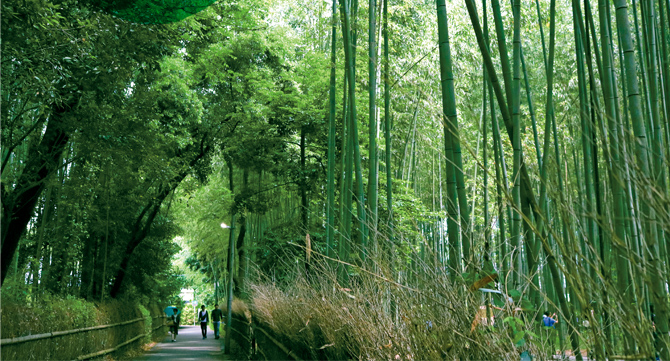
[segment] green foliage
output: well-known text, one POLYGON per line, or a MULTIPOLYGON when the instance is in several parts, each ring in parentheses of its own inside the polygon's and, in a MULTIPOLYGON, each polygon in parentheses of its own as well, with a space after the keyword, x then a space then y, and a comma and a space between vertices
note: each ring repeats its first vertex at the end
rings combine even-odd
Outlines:
MULTIPOLYGON (((140 304, 138 308, 142 316, 143 317, 147 320, 144 324, 144 333, 147 334, 147 335, 142 342, 147 343, 151 342, 152 338, 152 330, 154 326, 150 311, 140 304)), ((157 319, 158 323, 162 321, 162 319, 157 319)))
MULTIPOLYGON (((78 294, 80 282, 70 279, 71 270, 82 260, 82 292, 87 297, 98 297, 103 285, 116 273, 119 262, 133 233, 137 216, 145 205, 154 201, 161 181, 173 178, 183 167, 183 161, 168 161, 185 155, 183 149, 191 143, 188 124, 198 124, 202 110, 181 88, 178 96, 162 91, 163 98, 153 96, 153 104, 142 98, 148 80, 159 67, 161 57, 170 54, 179 41, 173 37, 175 28, 134 25, 90 10, 84 5, 67 1, 57 3, 3 2, 3 68, 3 143, 9 146, 3 149, 3 206, 10 208, 23 192, 22 183, 16 183, 21 174, 32 171, 21 167, 36 156, 26 151, 38 142, 47 121, 70 136, 70 142, 60 162, 69 166, 57 168, 44 179, 50 197, 38 199, 39 209, 49 211, 38 215, 40 232, 26 232, 23 241, 21 267, 29 264, 35 273, 35 263, 51 259, 51 264, 44 265, 42 288, 65 294, 78 294), (163 125, 148 122, 156 113, 164 121, 163 125), (105 282, 93 270, 107 269, 105 282), (61 108, 66 109, 63 117, 54 116, 61 108), (160 182, 150 185, 145 182, 148 177, 160 182), (177 130, 165 121, 181 125, 177 130), (56 235, 45 240, 44 233, 56 235)), ((179 77, 164 81, 160 85, 169 90, 179 77)))
POLYGON ((226 186, 222 177, 214 175, 206 185, 197 188, 191 193, 187 193, 183 196, 189 200, 182 198, 176 206, 183 224, 182 233, 187 239, 190 251, 196 254, 202 255, 204 261, 211 261, 217 258, 225 258, 227 254, 227 242, 229 230, 220 228, 222 223, 230 224, 230 209, 233 200, 229 190, 226 186))
MULTIPOLYGON (((236 276, 255 268, 282 281, 304 261, 305 235, 310 233, 313 251, 324 254, 325 194, 338 189, 345 204, 350 191, 344 188, 343 50, 340 36, 336 40, 336 63, 329 63, 331 13, 327 3, 286 0, 233 2, 143 1, 8 1, 2 2, 2 86, 1 113, 3 230, 21 230, 16 255, 3 252, 3 265, 13 265, 2 289, 3 300, 34 305, 52 298, 79 295, 89 300, 104 300, 111 295, 135 301, 179 304, 179 288, 195 287, 200 302, 210 304, 222 295, 230 235, 237 242, 236 276), (329 70, 336 69, 336 172, 335 188, 325 189, 329 70), (39 185, 23 223, 15 225, 14 208, 33 185, 39 185), (49 129, 58 129, 66 144, 41 150, 49 129), (235 230, 220 228, 235 215, 239 218, 235 230), (39 174, 31 164, 46 161, 48 170, 39 174), (183 18, 192 12, 197 14, 171 24, 155 25, 183 18)), ((439 270, 446 264, 462 265, 459 246, 447 242, 446 187, 443 124, 434 3, 412 0, 390 3, 392 154, 380 157, 380 164, 393 172, 393 208, 380 207, 378 224, 367 223, 376 244, 385 244, 387 227, 393 217, 394 235, 388 256, 397 261, 387 279, 415 272, 420 260, 439 270)), ((580 275, 581 269, 596 269, 603 260, 603 279, 614 279, 626 286, 608 293, 616 301, 624 290, 637 289, 634 306, 611 304, 615 319, 601 323, 631 329, 632 315, 645 314, 645 281, 663 278, 640 274, 627 285, 628 271, 640 268, 606 264, 617 247, 608 243, 610 237, 586 237, 591 212, 586 206, 581 177, 583 152, 577 102, 580 84, 575 69, 574 9, 561 0, 553 14, 557 19, 553 92, 558 144, 547 158, 548 216, 553 223, 538 231, 538 213, 529 218, 537 237, 525 237, 521 250, 528 251, 529 274, 546 273, 536 285, 549 296, 549 265, 536 252, 541 242, 552 242, 544 253, 554 253, 558 278, 563 271, 574 303, 587 298, 600 305, 601 277, 580 275), (565 176, 557 187, 558 163, 565 176), (569 156, 557 163, 553 158, 562 154, 569 156)), ((505 215, 492 210, 493 198, 483 200, 483 174, 489 173, 488 193, 511 182, 510 178, 492 182, 494 169, 482 169, 482 147, 491 147, 491 139, 481 139, 482 127, 490 127, 492 119, 483 117, 482 60, 466 9, 454 2, 446 4, 454 75, 454 93, 460 128, 467 199, 472 200, 472 269, 460 275, 467 284, 502 270, 503 245, 509 237, 506 230, 486 240, 479 233, 496 229, 505 215), (485 225, 483 211, 487 202, 493 223, 485 225)), ((541 184, 531 125, 537 126, 541 140, 548 116, 544 56, 538 26, 548 26, 549 2, 537 3, 543 19, 538 25, 533 0, 520 1, 520 37, 537 124, 530 124, 530 104, 521 96, 521 144, 532 190, 541 184)), ((616 160, 604 159, 591 170, 626 184, 625 204, 640 204, 624 215, 628 229, 617 245, 630 254, 652 235, 644 224, 659 224, 654 233, 666 233, 667 189, 640 180, 640 168, 630 165, 622 175, 616 160), (649 222, 639 214, 658 217, 649 222)), ((368 133, 367 75, 366 15, 368 3, 352 4, 358 73, 354 81, 359 136, 368 133)), ((621 119, 594 110, 603 122, 626 124, 628 97, 621 82, 615 85, 621 119)), ((595 156, 606 156, 605 147, 617 138, 596 119, 595 156)), ((351 212, 355 228, 362 213, 334 204, 336 232, 342 232, 345 212, 351 212)), ((541 298, 510 291, 516 307, 535 310, 541 298)), ((520 343, 536 338, 511 318, 505 323, 515 327, 513 342, 520 343)), ((501 16, 506 38, 513 38, 510 5, 502 2, 501 16)), ((600 104, 603 70, 594 62, 594 104, 600 104)), ((357 249, 362 240, 354 229, 349 253, 339 256, 361 262, 357 249)), ((373 151, 366 137, 360 137, 360 160, 365 167, 373 151)), ((662 135, 668 119, 649 118, 649 134, 662 135)), ((650 64, 635 64, 632 50, 615 63, 644 71, 650 64)), ((497 39, 491 29, 490 50, 496 70, 501 64, 497 39)), ((508 166, 513 152, 503 125, 502 152, 508 166)), ((603 209, 609 209, 611 192, 601 177, 603 209)), ((599 225, 618 224, 606 210, 596 218, 599 225)), ((619 80, 638 74, 621 69, 610 74, 619 80)), ((632 150, 637 143, 620 138, 618 148, 632 150)), ((667 81, 667 76, 644 74, 650 90, 654 78, 667 81)), ((644 109, 644 121, 657 105, 651 100, 644 109)), ((668 263, 662 246, 653 258, 668 263)), ((612 33, 615 54, 623 38, 612 33)), ((380 199, 388 192, 383 171, 380 199)), ((86 314, 85 307, 72 300, 71 306, 86 314)), ((510 203, 509 195, 501 193, 502 207, 510 203)), ((367 169, 362 169, 362 183, 369 183, 367 169)), ((566 290, 554 290, 553 303, 566 290)), ((646 38, 635 39, 635 43, 652 45, 646 38)), ((637 347, 643 349, 648 342, 641 337, 637 347)), ((653 173, 655 180, 667 175, 653 173)))
POLYGON ((503 319, 503 324, 507 325, 511 334, 512 343, 519 349, 528 349, 532 348, 537 349, 541 346, 540 341, 540 337, 533 331, 537 327, 533 327, 538 323, 532 322, 526 322, 520 318, 515 316, 509 316, 503 319))
POLYGON ((103 320, 96 307, 93 303, 71 296, 64 297, 49 295, 44 295, 40 303, 29 306, 21 300, 12 299, 11 295, 3 293, 2 321, 3 329, 2 337, 7 338, 56 331, 80 328, 98 325, 103 320))
POLYGON ((194 310, 193 305, 191 304, 185 304, 182 308, 181 320, 182 324, 187 325, 193 325, 196 323, 197 317, 197 310, 194 310))
POLYGON ((287 223, 279 224, 267 230, 265 233, 263 241, 258 243, 252 250, 256 255, 256 263, 259 270, 263 274, 270 275, 278 281, 282 282, 288 280, 290 275, 295 271, 296 267, 301 267, 305 259, 305 250, 298 246, 304 242, 305 235, 299 232, 297 227, 298 219, 295 219, 287 223))
POLYGON ((128 339, 128 335, 136 335, 152 331, 152 317, 158 315, 158 306, 151 304, 148 308, 133 302, 124 302, 114 301, 103 303, 93 303, 74 296, 43 295, 39 304, 29 305, 20 300, 11 299, 3 287, 2 302, 2 338, 8 338, 39 334, 57 331, 63 331, 95 326, 113 324, 136 319, 140 317, 149 317, 145 323, 137 322, 122 326, 61 336, 56 339, 46 339, 11 345, 2 346, 3 359, 12 360, 25 360, 29 359, 50 360, 72 359, 84 354, 101 350, 103 345, 116 345, 128 339))
POLYGON ((523 347, 526 341, 525 341, 524 337, 526 334, 525 327, 525 323, 520 319, 516 317, 511 316, 506 318, 502 321, 509 326, 512 334, 512 340, 515 346, 519 347, 523 347))
POLYGON ((0 296, 4 302, 20 304, 29 304, 30 300, 30 287, 23 280, 16 277, 10 277, 3 285, 0 291, 0 296))
POLYGON ((147 24, 164 24, 179 21, 185 18, 193 15, 205 9, 216 1, 210 0, 109 0, 99 2, 95 2, 101 9, 121 18, 128 21, 147 24))
POLYGON ((535 311, 535 308, 530 300, 529 300, 519 291, 515 289, 511 289, 513 290, 509 290, 509 297, 511 297, 517 306, 518 307, 519 307, 524 311, 531 312, 535 311))

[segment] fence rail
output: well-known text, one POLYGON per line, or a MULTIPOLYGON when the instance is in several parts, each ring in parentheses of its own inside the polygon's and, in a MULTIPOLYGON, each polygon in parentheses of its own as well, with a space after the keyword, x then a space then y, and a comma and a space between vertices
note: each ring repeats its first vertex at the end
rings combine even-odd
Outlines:
MULTIPOLYGON (((254 327, 254 331, 261 331, 267 338, 269 340, 276 346, 284 352, 284 353, 292 358, 297 361, 301 361, 301 359, 292 351, 286 346, 284 345, 279 341, 270 335, 270 333, 265 330, 257 325, 254 327)), ((258 349, 259 351, 261 347, 259 345, 258 349)), ((261 353, 265 354, 261 351, 261 353)))
MULTIPOLYGON (((134 323, 148 319, 165 318, 165 316, 157 316, 153 317, 142 317, 113 324, 94 326, 70 330, 56 331, 47 333, 10 338, 0 339, 0 346, 3 346, 44 339, 62 336, 84 332, 104 329, 126 325, 134 323)), ((85 355, 79 356, 76 360, 83 360, 104 355, 115 351, 152 333, 165 326, 161 321, 161 324, 153 328, 150 332, 141 334, 136 336, 131 339, 121 343, 115 347, 99 351, 85 355)))
POLYGON ((61 336, 83 332, 97 330, 114 327, 120 326, 133 323, 138 322, 145 319, 144 317, 109 325, 101 325, 71 330, 60 331, 56 331, 47 333, 11 338, 4 339, 0 339, 0 346, 4 346, 19 343, 61 336))
POLYGON ((109 349, 103 350, 89 354, 80 356, 76 359, 79 360, 84 360, 89 359, 95 357, 102 356, 109 353, 113 352, 139 339, 148 335, 148 333, 146 333, 137 336, 120 344, 115 347, 109 349))

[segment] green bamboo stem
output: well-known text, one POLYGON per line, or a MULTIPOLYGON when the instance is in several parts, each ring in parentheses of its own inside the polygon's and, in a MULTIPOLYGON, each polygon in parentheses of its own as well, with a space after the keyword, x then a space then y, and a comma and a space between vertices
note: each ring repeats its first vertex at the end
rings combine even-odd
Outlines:
POLYGON ((542 168, 542 159, 540 149, 537 129, 537 125, 534 106, 532 99, 532 94, 530 86, 524 57, 523 48, 520 49, 520 55, 522 70, 524 78, 526 98, 531 118, 531 124, 533 132, 534 142, 537 160, 538 164, 538 168, 542 168))
MULTIPOLYGON (((459 227, 456 221, 458 218, 457 206, 459 201, 456 182, 457 182, 456 169, 454 150, 454 139, 457 137, 453 133, 455 124, 456 110, 453 79, 453 75, 451 67, 451 56, 449 46, 449 41, 448 26, 446 14, 446 5, 444 0, 436 0, 437 9, 438 31, 440 62, 440 76, 442 87, 442 110, 444 115, 443 124, 445 148, 448 201, 448 207, 449 221, 448 226, 450 249, 450 266, 456 273, 460 272, 460 266, 461 262, 460 255, 456 253, 458 238, 459 227)), ((466 256, 466 239, 462 237, 463 245, 463 258, 468 259, 466 256)), ((461 227, 465 226, 461 222, 461 227)))
POLYGON ((383 29, 384 42, 383 46, 384 56, 384 106, 385 110, 384 114, 385 118, 385 148, 387 192, 388 227, 388 235, 390 243, 394 243, 393 209, 392 184, 392 169, 391 148, 392 142, 391 138, 390 95, 390 78, 389 49, 388 18, 388 0, 383 0, 383 20, 384 24, 383 29))
POLYGON ((376 102, 377 84, 376 71, 377 73, 376 24, 376 0, 369 0, 369 23, 368 44, 369 42, 368 57, 369 85, 369 161, 368 192, 367 203, 370 211, 369 218, 373 239, 376 239, 377 227, 378 189, 378 167, 377 144, 377 123, 376 119, 377 113, 376 102))
MULTIPOLYGON (((347 234, 345 237, 345 226, 346 222, 344 221, 346 209, 344 208, 345 198, 348 193, 345 189, 347 173, 346 166, 347 151, 349 142, 348 129, 347 125, 349 112, 348 109, 347 91, 348 87, 346 74, 346 70, 342 84, 343 88, 342 95, 342 133, 340 160, 340 198, 338 216, 338 225, 340 235, 338 249, 341 249, 345 241, 344 239, 349 237, 347 234)), ((341 258, 342 253, 338 250, 338 254, 341 258)))
MULTIPOLYGON (((638 57, 638 63, 641 70, 642 89, 641 94, 644 103, 643 112, 643 119, 645 122, 646 139, 652 138, 649 132, 651 131, 651 125, 649 122, 649 114, 651 111, 651 105, 649 102, 648 92, 647 69, 647 63, 646 61, 647 47, 645 43, 646 38, 641 37, 638 20, 636 1, 634 0, 632 2, 634 24, 635 26, 635 34, 638 57)), ((642 10, 642 3, 640 3, 640 7, 642 10)), ((652 162, 649 158, 647 162, 652 162)), ((642 21, 644 22, 644 17, 642 17, 642 21)))
POLYGON ((520 0, 514 0, 514 4, 513 8, 514 18, 513 53, 513 72, 511 106, 511 110, 513 129, 512 143, 513 149, 513 183, 512 196, 514 207, 512 215, 512 256, 513 272, 517 273, 514 279, 514 285, 518 288, 521 284, 521 255, 520 251, 521 243, 521 211, 522 207, 521 200, 521 183, 520 174, 522 158, 521 151, 520 100, 520 54, 521 50, 520 35, 520 0))
MULTIPOLYGON (((579 197, 585 201, 585 211, 586 237, 589 243, 593 243, 598 250, 597 230, 596 223, 594 177, 593 173, 592 140, 592 130, 591 123, 588 117, 590 113, 590 105, 587 99, 587 85, 584 54, 584 41, 586 37, 582 20, 581 9, 578 1, 574 0, 572 2, 574 18, 575 47, 578 79, 580 119, 581 126, 582 154, 583 158, 582 162, 584 179, 583 187, 584 191, 584 197, 579 197)), ((589 251, 589 248, 583 247, 583 251, 588 263, 595 261, 595 255, 589 251)), ((597 279, 595 267, 588 267, 591 280, 597 279)))
MULTIPOLYGON (((490 54, 483 38, 482 31, 478 18, 476 7, 472 0, 465 1, 468 12, 479 47, 484 60, 485 65, 489 74, 498 106, 501 112, 507 133, 511 140, 514 135, 513 126, 510 115, 509 108, 505 100, 501 86, 495 74, 495 68, 490 54)), ((540 208, 536 205, 536 200, 525 164, 521 162, 520 170, 521 196, 531 203, 531 209, 538 214, 540 208)))
MULTIPOLYGON (((342 174, 343 178, 340 191, 340 218, 342 223, 340 227, 341 231, 338 248, 339 257, 341 261, 348 263, 350 257, 351 227, 352 208, 351 208, 353 176, 352 177, 353 163, 353 154, 350 150, 352 146, 351 141, 349 121, 349 101, 347 89, 348 83, 348 66, 345 65, 344 88, 343 115, 342 150, 343 170, 342 174)), ((339 278, 343 285, 348 284, 348 266, 345 264, 340 264, 338 268, 339 278)), ((346 5, 342 3, 341 8, 346 5)))
MULTIPOLYGON (((488 76, 486 68, 483 68, 482 85, 482 121, 481 123, 483 128, 482 132, 483 142, 483 188, 484 220, 484 268, 490 260, 491 224, 490 223, 489 215, 488 178, 488 160, 487 147, 488 141, 487 132, 488 126, 486 121, 487 115, 487 106, 488 76)), ((488 22, 486 0, 482 0, 484 36, 487 47, 489 46, 488 29, 488 22)), ((473 195, 473 199, 475 199, 476 195, 473 195)))
POLYGON ((501 185, 507 180, 503 180, 501 173, 501 164, 498 143, 499 134, 496 138, 497 121, 494 106, 493 91, 489 80, 488 85, 489 97, 493 139, 494 161, 496 177, 496 201, 498 218, 499 234, 498 242, 499 264, 499 268, 504 279, 506 279, 509 268, 506 255, 507 251, 506 247, 505 226, 505 221, 506 213, 503 206, 502 197, 503 191, 501 185))
MULTIPOLYGON (((633 44, 628 17, 626 0, 615 0, 617 27, 623 50, 627 84, 630 116, 636 140, 636 157, 643 176, 649 178, 651 174, 649 165, 645 124, 642 115, 641 95, 637 78, 633 44)), ((648 248, 652 251, 649 261, 650 265, 649 282, 652 289, 653 300, 656 307, 656 326, 662 346, 661 351, 661 359, 670 359, 670 352, 668 352, 668 313, 665 288, 662 278, 654 273, 660 268, 660 262, 658 258, 658 242, 651 228, 655 221, 653 213, 650 209, 649 200, 643 198, 641 204, 641 215, 645 239, 648 248)))
MULTIPOLYGON (((661 128, 661 116, 659 106, 658 81, 661 77, 658 64, 658 48, 656 30, 656 19, 655 6, 651 0, 646 0, 646 14, 647 16, 645 36, 649 45, 649 97, 651 105, 650 119, 653 129, 651 143, 651 151, 650 155, 653 160, 652 177, 656 186, 661 194, 667 194, 667 187, 665 169, 665 159, 663 147, 663 131, 661 128)), ((663 261, 667 259, 666 240, 666 236, 661 222, 665 223, 660 219, 656 226, 659 249, 659 255, 663 269, 660 270, 661 274, 665 274, 666 268, 663 261)), ((654 211, 662 214, 666 214, 668 210, 668 205, 654 207, 654 211)), ((666 119, 666 129, 667 127, 668 119, 666 119)))
MULTIPOLYGON (((668 54, 670 45, 670 37, 666 28, 669 25, 663 19, 664 12, 667 11, 668 15, 668 19, 670 19, 670 7, 663 0, 659 0, 659 14, 660 32, 659 41, 661 45, 662 78, 663 100, 663 104, 665 123, 665 137, 666 155, 664 159, 668 159, 670 156, 670 74, 670 55, 668 54)), ((662 179, 667 182, 666 175, 670 173, 670 161, 666 164, 668 168, 666 173, 662 175, 662 179)), ((670 236, 667 232, 665 235, 665 240, 666 246, 670 241, 670 236)), ((670 258, 666 258, 666 263, 670 265, 670 258)), ((667 252, 668 257, 670 257, 670 252, 667 252)), ((670 211, 666 207, 666 213, 670 211)), ((666 195, 667 193, 667 185, 666 187, 666 195)))
POLYGON ((501 66, 503 73, 503 78, 505 89, 505 95, 508 103, 508 107, 512 108, 512 76, 511 72, 508 52, 506 43, 504 26, 502 20, 501 10, 499 0, 491 0, 492 7, 492 11, 495 27, 499 52, 501 61, 501 66))
MULTIPOLYGON (((596 242, 595 243, 598 254, 593 256, 598 266, 604 282, 602 289, 602 304, 595 305, 599 316, 601 314, 605 340, 600 346, 604 349, 606 355, 613 355, 612 347, 613 343, 611 325, 609 321, 610 313, 608 287, 611 280, 611 263, 609 237, 605 237, 602 225, 605 219, 603 212, 603 197, 600 185, 600 171, 598 165, 598 151, 597 126, 600 125, 603 137, 601 142, 603 146, 603 153, 606 159, 609 159, 606 134, 601 115, 601 108, 599 104, 592 58, 589 33, 592 37, 597 67, 601 82, 603 83, 602 77, 605 72, 602 65, 592 13, 589 1, 584 1, 584 7, 586 16, 584 37, 586 46, 585 51, 588 70, 590 115, 591 137, 590 143, 592 154, 593 184, 595 203, 596 242)), ((596 343, 600 343, 600 334, 595 338, 596 343)), ((591 330, 602 329, 596 325, 591 330)))
POLYGON ((333 248, 334 242, 334 218, 335 202, 334 198, 335 184, 334 180, 335 166, 335 151, 336 126, 335 122, 336 104, 335 98, 336 86, 336 0, 332 1, 332 18, 331 31, 332 35, 331 42, 331 67, 329 97, 329 125, 328 148, 327 201, 326 214, 327 212, 327 256, 334 259, 334 252, 333 248))
MULTIPOLYGON (((555 0, 552 0, 550 4, 550 33, 549 56, 546 62, 547 86, 547 92, 545 128, 545 134, 543 155, 543 159, 541 165, 541 182, 540 199, 539 203, 542 208, 541 216, 537 219, 540 236, 540 240, 544 241, 543 244, 549 268, 552 276, 554 293, 557 297, 564 313, 569 320, 573 320, 567 305, 560 279, 551 247, 543 230, 544 219, 550 219, 547 203, 547 181, 546 177, 548 164, 547 157, 549 153, 549 136, 553 133, 554 141, 554 149, 557 166, 557 173, 559 185, 559 189, 565 189, 563 185, 563 177, 561 173, 561 168, 560 153, 558 149, 558 140, 553 102, 553 69, 555 49, 555 33, 556 13, 555 8, 556 4, 555 0)), ((563 216, 562 228, 563 244, 568 244, 567 222, 563 216)), ((574 326, 572 326, 571 338, 573 350, 579 350, 579 342, 574 330, 574 326)), ((564 197, 564 192, 558 192, 561 204, 566 204, 564 197)), ((577 357, 581 358, 581 353, 577 352, 577 357)), ((569 267, 571 267, 572 262, 567 262, 569 267)), ((549 275, 545 275, 546 280, 549 275)))
MULTIPOLYGON (((612 57, 612 43, 610 31, 611 27, 609 13, 609 3, 604 0, 599 0, 599 21, 601 37, 601 45, 603 65, 601 75, 605 109, 608 125, 607 132, 609 136, 609 180, 613 201, 613 216, 612 223, 614 227, 614 242, 612 242, 614 254, 616 260, 617 282, 618 288, 624 292, 624 299, 628 293, 630 281, 628 276, 629 264, 625 246, 626 238, 624 212, 624 196, 622 184, 623 177, 620 171, 620 165, 618 126, 621 122, 617 109, 616 88, 613 78, 614 72, 612 57)), ((627 346, 633 338, 629 331, 626 327, 622 327, 623 338, 627 346)), ((629 352, 630 347, 626 346, 629 352)))
POLYGON ((360 149, 358 139, 357 119, 355 85, 355 34, 353 41, 351 39, 350 12, 349 6, 340 7, 344 10, 343 19, 343 32, 345 52, 345 58, 348 68, 347 76, 349 77, 349 107, 350 115, 349 124, 350 122, 351 143, 353 150, 354 164, 357 187, 357 197, 359 229, 361 251, 360 255, 362 260, 365 260, 367 241, 367 231, 366 216, 363 181, 362 176, 360 149))

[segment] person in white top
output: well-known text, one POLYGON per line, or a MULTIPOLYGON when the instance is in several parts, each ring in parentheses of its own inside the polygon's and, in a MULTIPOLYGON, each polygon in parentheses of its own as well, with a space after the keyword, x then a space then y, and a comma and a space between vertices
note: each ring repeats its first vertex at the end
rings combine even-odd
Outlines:
POLYGON ((207 333, 208 313, 206 309, 205 310, 205 305, 202 305, 200 310, 198 314, 198 319, 200 323, 203 339, 207 339, 207 333))

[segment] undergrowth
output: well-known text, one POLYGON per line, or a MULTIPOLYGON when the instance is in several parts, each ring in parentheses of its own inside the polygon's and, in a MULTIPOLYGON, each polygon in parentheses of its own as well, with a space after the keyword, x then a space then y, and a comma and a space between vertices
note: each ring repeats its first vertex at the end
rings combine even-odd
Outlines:
MULTIPOLYGON (((129 301, 111 300, 101 303, 88 301, 72 296, 56 296, 47 293, 40 295, 39 299, 29 304, 22 297, 14 298, 7 292, 3 292, 0 310, 0 338, 5 339, 61 331, 79 329, 94 326, 114 324, 143 317, 150 317, 143 322, 141 321, 125 325, 93 331, 89 331, 14 344, 3 345, 1 352, 1 360, 49 360, 72 359, 85 354, 111 348, 139 334, 150 332, 154 326, 153 322, 163 322, 160 318, 153 320, 152 316, 161 315, 160 307, 152 305, 147 308, 129 301)), ((151 342, 149 337, 131 345, 131 347, 139 346, 144 342, 151 342)), ((120 352, 128 351, 128 347, 120 352)))
MULTIPOLYGON (((336 263, 324 260, 314 262, 307 272, 302 265, 294 266, 292 275, 279 284, 260 274, 250 286, 251 296, 251 308, 257 323, 270 329, 280 341, 303 359, 412 360, 518 360, 520 351, 529 350, 536 354, 540 353, 532 342, 521 343, 521 347, 514 346, 520 337, 498 318, 494 326, 471 326, 482 303, 482 294, 468 289, 464 281, 450 279, 441 268, 424 265, 409 273, 399 274, 405 281, 399 284, 387 264, 369 256, 366 268, 350 267, 347 288, 338 281, 336 263)), ((520 315, 513 316, 509 316, 524 322, 520 315)), ((524 335, 527 340, 532 337, 530 333, 524 335)))

